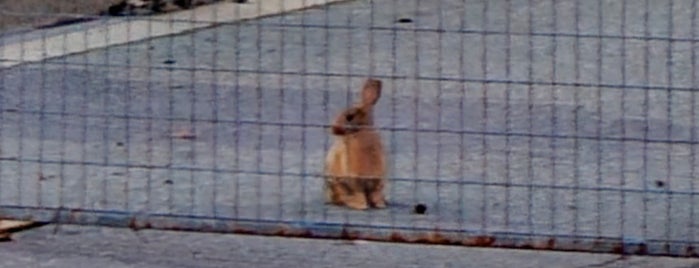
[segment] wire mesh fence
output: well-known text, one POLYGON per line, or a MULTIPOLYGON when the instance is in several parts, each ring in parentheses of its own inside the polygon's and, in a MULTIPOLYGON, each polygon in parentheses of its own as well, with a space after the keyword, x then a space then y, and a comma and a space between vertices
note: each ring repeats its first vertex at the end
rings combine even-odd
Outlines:
MULTIPOLYGON (((439 0, 326 1, 305 10, 300 8, 317 1, 258 0, 245 3, 222 3, 178 13, 115 18, 99 17, 88 23, 7 34, 2 36, 0 90, 0 218, 70 223, 267 234, 354 238, 492 246, 694 256, 697 243, 695 220, 696 134, 696 1, 649 1, 439 0), (381 135, 386 165, 386 207, 360 210, 329 204, 323 187, 327 179, 326 157, 336 139, 363 149, 362 130, 345 123, 352 131, 343 136, 334 135, 330 124, 360 98, 366 79, 381 80, 380 95, 373 109, 374 125, 381 135)), ((343 166, 351 173, 373 173, 352 170, 377 164, 368 154, 355 157, 352 150, 343 166)))

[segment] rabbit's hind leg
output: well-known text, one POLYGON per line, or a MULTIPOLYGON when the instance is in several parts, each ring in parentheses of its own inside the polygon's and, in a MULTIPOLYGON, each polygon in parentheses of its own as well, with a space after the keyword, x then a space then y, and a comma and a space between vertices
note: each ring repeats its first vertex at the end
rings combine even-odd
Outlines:
POLYGON ((366 198, 363 194, 356 193, 350 195, 344 196, 344 198, 343 203, 348 207, 352 209, 359 210, 365 210, 369 208, 366 198))
POLYGON ((330 176, 326 176, 324 185, 325 201, 326 204, 331 204, 340 206, 344 205, 342 201, 342 196, 347 195, 346 189, 341 184, 340 180, 334 177, 330 176))
POLYGON ((372 206, 376 208, 386 208, 386 202, 385 197, 383 192, 385 184, 383 180, 379 179, 371 179, 364 182, 367 195, 367 199, 370 201, 372 206))
POLYGON ((366 196, 364 194, 363 188, 359 180, 352 178, 346 178, 341 180, 339 184, 340 188, 342 188, 343 192, 340 196, 344 205, 352 209, 360 210, 364 210, 369 208, 366 196))
POLYGON ((325 183, 325 190, 326 204, 331 204, 339 206, 346 206, 353 209, 363 210, 368 208, 367 200, 357 183, 356 179, 327 176, 325 183))

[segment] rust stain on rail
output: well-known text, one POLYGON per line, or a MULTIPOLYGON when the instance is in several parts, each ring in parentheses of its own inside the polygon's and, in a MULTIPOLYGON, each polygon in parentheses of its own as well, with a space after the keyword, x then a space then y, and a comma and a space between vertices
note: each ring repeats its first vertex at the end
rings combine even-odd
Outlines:
POLYGON ((489 236, 474 236, 476 237, 469 238, 465 240, 464 239, 463 245, 467 246, 486 247, 492 247, 496 240, 495 237, 489 236))
POLYGON ((146 221, 139 221, 132 217, 128 227, 135 230, 146 229, 160 229, 176 231, 190 231, 228 233, 247 235, 275 236, 301 238, 325 239, 362 240, 381 242, 410 243, 478 247, 503 248, 538 250, 612 253, 622 255, 630 254, 639 255, 668 255, 682 257, 699 257, 694 246, 688 246, 679 254, 671 254, 668 246, 660 247, 664 254, 650 251, 647 243, 641 243, 634 245, 628 245, 618 241, 614 242, 607 240, 596 240, 585 242, 576 241, 572 243, 562 242, 554 237, 547 237, 539 239, 530 238, 525 241, 513 239, 500 239, 495 235, 464 235, 460 237, 447 235, 437 230, 429 232, 403 233, 395 231, 377 235, 347 227, 343 227, 337 232, 324 232, 308 228, 301 228, 280 224, 273 228, 264 228, 247 225, 232 224, 222 229, 214 225, 201 224, 194 228, 189 228, 172 224, 159 224, 155 226, 146 221))
MULTIPOLYGON (((62 210, 48 221, 59 224, 86 224, 129 228, 135 231, 146 229, 178 231, 187 231, 238 234, 324 239, 362 240, 382 242, 409 243, 497 248, 510 248, 535 250, 572 251, 581 252, 612 253, 622 255, 647 255, 699 258, 695 244, 687 242, 655 241, 642 241, 635 243, 626 242, 622 239, 610 237, 589 238, 548 235, 495 233, 491 234, 481 234, 461 232, 450 230, 400 229, 382 228, 370 226, 358 226, 338 224, 325 224, 309 222, 292 222, 225 220, 210 218, 194 219, 182 218, 166 215, 146 215, 134 216, 128 215, 101 214, 76 210, 62 210)), ((40 220, 16 211, 12 220, 40 220)), ((7 218, 2 215, 4 211, 0 211, 0 219, 7 218)))

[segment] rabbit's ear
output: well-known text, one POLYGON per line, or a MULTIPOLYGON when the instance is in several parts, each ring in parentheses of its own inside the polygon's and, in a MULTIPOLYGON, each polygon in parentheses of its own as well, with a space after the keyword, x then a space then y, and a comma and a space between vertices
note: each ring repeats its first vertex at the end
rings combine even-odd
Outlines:
POLYGON ((382 83, 380 80, 370 78, 366 80, 362 92, 362 104, 365 106, 373 106, 377 102, 381 95, 382 83))

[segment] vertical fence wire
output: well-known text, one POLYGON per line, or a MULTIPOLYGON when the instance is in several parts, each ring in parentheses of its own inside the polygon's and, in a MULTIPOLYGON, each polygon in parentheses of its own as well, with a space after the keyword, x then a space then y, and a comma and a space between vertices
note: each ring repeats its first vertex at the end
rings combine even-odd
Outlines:
MULTIPOLYGON (((603 72, 601 67, 604 62, 603 57, 603 44, 602 39, 597 40, 596 55, 596 60, 595 65, 597 66, 596 79, 597 84, 595 93, 596 107, 596 112, 597 117, 595 129, 595 138, 596 150, 595 154, 596 158, 595 168, 596 172, 596 185, 602 185, 603 175, 602 157, 603 153, 602 138, 603 116, 602 111, 602 94, 603 72)), ((602 231, 603 205, 601 201, 602 199, 602 192, 600 187, 596 191, 595 201, 596 199, 596 237, 603 237, 602 231)), ((604 34, 603 15, 603 0, 598 0, 597 17, 597 31, 600 36, 604 34)))
MULTIPOLYGON (((155 84, 153 74, 154 72, 153 67, 155 58, 153 50, 154 46, 152 39, 148 39, 145 43, 147 47, 145 58, 145 61, 148 63, 145 69, 146 84, 145 111, 148 115, 154 115, 154 90, 155 84)), ((154 147, 154 142, 155 138, 154 133, 154 120, 146 120, 145 132, 148 134, 145 138, 146 142, 145 149, 145 161, 149 167, 155 166, 154 147)), ((153 201, 154 180, 153 169, 149 168, 145 170, 146 174, 145 191, 145 202, 144 211, 153 211, 154 206, 153 201)), ((150 36, 153 32, 153 21, 147 21, 147 32, 150 36)), ((91 80, 88 76, 88 81, 92 81, 91 80)))
MULTIPOLYGON (((79 207, 84 208, 88 207, 88 194, 87 196, 88 188, 88 167, 85 163, 87 162, 88 158, 87 154, 88 150, 88 121, 89 117, 87 116, 89 107, 88 98, 90 91, 90 87, 86 86, 81 89, 82 93, 79 98, 81 103, 80 112, 82 120, 79 123, 81 127, 80 136, 80 178, 79 182, 80 186, 78 189, 80 196, 79 207)), ((88 55, 84 54, 82 57, 82 64, 87 67, 90 64, 88 55)), ((82 43, 88 43, 88 34, 84 26, 83 28, 82 43)), ((87 80, 89 85, 93 78, 91 72, 86 72, 86 82, 87 80)))
MULTIPOLYGON (((302 102, 301 113, 301 122, 302 126, 301 128, 302 132, 300 146, 302 151, 300 165, 300 172, 304 175, 301 180, 301 197, 300 218, 303 222, 307 220, 307 195, 306 193, 308 185, 306 164, 308 156, 307 149, 307 110, 310 108, 308 104, 308 95, 307 90, 302 90, 301 93, 302 102)), ((307 35, 309 32, 307 27, 301 27, 301 72, 307 75, 308 71, 307 54, 308 44, 307 35)), ((301 78, 301 89, 307 89, 309 86, 308 80, 310 76, 304 75, 301 78)), ((306 25, 306 13, 301 13, 301 25, 306 25)), ((305 6, 306 0, 302 0, 305 6)))
MULTIPOLYGON (((45 160, 44 162, 45 156, 46 130, 46 114, 42 112, 39 116, 39 121, 40 125, 39 130, 39 140, 37 157, 40 162, 33 180, 36 182, 34 186, 37 192, 36 197, 36 203, 38 207, 42 208, 44 207, 43 192, 43 187, 45 160)), ((41 71, 39 85, 40 86, 39 93, 39 111, 46 111, 47 77, 48 75, 47 70, 47 66, 43 61, 40 67, 41 71)), ((41 53, 45 55, 47 52, 47 36, 42 33, 41 38, 41 53)))
MULTIPOLYGON (((368 30, 368 55, 369 59, 375 59, 376 57, 375 52, 377 48, 375 44, 375 32, 368 30)), ((369 11, 370 9, 368 28, 371 29, 375 27, 375 12, 376 14, 375 6, 375 2, 370 0, 369 5, 369 11)), ((376 61, 372 60, 369 64, 366 76, 369 77, 373 77, 376 73, 376 61)), ((373 220, 373 215, 368 213, 367 223, 370 224, 373 220)))
MULTIPOLYGON (((481 127, 482 131, 481 140, 481 158, 482 156, 481 169, 482 189, 481 193, 482 197, 481 204, 481 232, 487 233, 488 229, 488 194, 489 192, 487 186, 489 175, 488 169, 489 165, 488 142, 486 133, 488 132, 488 112, 489 108, 488 97, 488 93, 489 83, 482 83, 481 88, 482 96, 481 127)), ((488 75, 488 44, 487 35, 480 35, 482 48, 481 57, 481 68, 483 80, 487 80, 491 78, 488 75)), ((488 25, 489 6, 488 1, 484 1, 483 3, 481 27, 484 31, 488 31, 487 25, 488 25)))
MULTIPOLYGON (((466 210, 464 206, 464 180, 465 170, 466 146, 465 142, 466 136, 463 132, 459 134, 459 144, 460 148, 458 158, 459 163, 458 170, 459 177, 458 190, 458 205, 459 203, 458 212, 458 229, 464 229, 464 221, 466 210)), ((460 91, 459 106, 459 128, 464 130, 466 126, 464 112, 465 114, 465 104, 467 85, 463 80, 459 84, 460 91)), ((465 8, 466 4, 466 0, 463 0, 461 3, 464 7, 459 20, 459 28, 464 30, 467 26, 466 19, 467 9, 465 8)), ((466 75, 466 67, 464 53, 460 53, 458 58, 459 62, 458 74, 465 77, 466 75)), ((459 36, 459 48, 462 52, 466 48, 465 43, 465 33, 459 36)))
MULTIPOLYGON (((690 44, 691 58, 691 83, 692 87, 696 87, 697 83, 696 72, 697 72, 696 63, 697 59, 696 54, 696 35, 697 25, 696 17, 697 1, 693 0, 691 6, 691 24, 690 29, 692 40, 690 44)), ((694 141, 697 140, 696 126, 696 107, 697 103, 696 92, 692 90, 691 95, 690 115, 691 121, 690 140, 694 141)), ((695 192, 696 187, 694 178, 696 178, 696 145, 692 145, 690 149, 689 166, 690 164, 690 178, 693 178, 690 182, 690 191, 695 192)), ((689 223, 686 227, 689 231, 689 239, 692 241, 696 240, 696 234, 692 224, 695 222, 695 205, 696 198, 693 194, 690 199, 690 212, 689 223)), ((685 247, 694 249, 696 247, 689 241, 685 247)), ((644 206, 644 212, 646 209, 644 206)))
MULTIPOLYGON (((390 53, 392 61, 391 67, 390 76, 394 77, 398 75, 398 65, 397 61, 398 53, 398 37, 399 33, 397 27, 391 28, 391 44, 390 53)), ((390 79, 391 108, 390 115, 390 125, 395 126, 398 122, 398 107, 396 93, 398 89, 396 79, 390 79)), ((394 152, 397 150, 397 132, 393 129, 389 129, 389 151, 394 152)), ((389 197, 396 197, 396 187, 395 183, 389 186, 389 197)), ((397 163, 396 156, 389 156, 389 160, 388 163, 390 167, 395 167, 397 163)), ((400 18, 396 11, 392 13, 391 21, 395 23, 399 22, 400 18)), ((396 226, 396 217, 395 213, 390 213, 390 222, 391 226, 396 226)), ((390 8, 397 11, 399 0, 393 0, 390 7, 390 8)))
MULTIPOLYGON (((626 176, 627 144, 625 139, 621 144, 620 150, 621 160, 619 164, 620 194, 621 196, 619 206, 620 215, 619 232, 622 236, 626 234, 626 214, 625 210, 626 204, 626 193, 624 190, 626 186, 626 176)), ((626 40, 622 37, 619 54, 621 55, 620 66, 621 84, 626 86, 627 82, 627 50, 626 40)), ((626 35, 626 21, 627 1, 623 0, 621 2, 621 12, 620 16, 621 20, 619 35, 622 36, 626 35)), ((620 102, 621 118, 626 118, 627 112, 626 104, 627 94, 626 90, 621 90, 621 100, 620 102)), ((627 137, 627 133, 626 120, 621 120, 620 125, 621 135, 622 139, 627 137)))
MULTIPOLYGON (((168 123, 167 130, 171 133, 175 133, 174 117, 175 119, 175 92, 173 83, 174 75, 173 77, 174 68, 168 66, 166 70, 167 74, 166 89, 168 93, 168 123)), ((176 183, 181 183, 174 179, 174 169, 167 169, 167 177, 164 183, 165 183, 167 190, 167 194, 168 214, 175 214, 174 185, 176 183)), ((167 44, 166 60, 166 64, 171 65, 175 63, 175 36, 168 37, 167 44)), ((176 165, 174 158, 175 152, 175 140, 171 137, 168 141, 168 149, 167 151, 168 161, 167 165, 171 167, 176 165)), ((175 21, 171 20, 168 23, 169 29, 173 29, 175 21)))
MULTIPOLYGON (((112 166, 110 157, 111 151, 109 146, 111 137, 110 132, 112 124, 110 110, 112 107, 112 103, 109 97, 113 94, 112 81, 109 72, 102 77, 103 85, 106 85, 104 94, 102 94, 101 98, 103 110, 103 120, 101 125, 102 138, 101 142, 102 152, 102 166, 100 190, 101 199, 97 208, 104 209, 109 209, 109 183, 107 178, 110 176, 108 167, 112 166)), ((103 29, 105 33, 103 42, 108 43, 110 40, 110 32, 109 24, 105 23, 104 22, 103 29)), ((105 51, 102 58, 102 64, 108 66, 111 59, 111 51, 105 51)))
MULTIPOLYGON (((551 48, 551 75, 550 79, 551 83, 550 92, 551 113, 550 122, 550 136, 554 138, 557 134, 558 119, 557 116, 558 111, 557 107, 558 99, 558 93, 555 84, 557 81, 558 46, 558 21, 557 2, 553 0, 550 3, 552 15, 552 19, 550 27, 553 34, 551 48)), ((557 184, 557 161, 556 156, 558 152, 557 139, 549 139, 549 148, 551 152, 549 161, 551 165, 550 170, 551 181, 550 185, 555 188, 557 184)), ((557 214, 557 191, 552 189, 550 192, 549 203, 550 207, 549 212, 550 233, 555 233, 557 228, 556 222, 557 214)))
MULTIPOLYGON (((505 209, 504 222, 505 228, 509 228, 511 222, 510 214, 511 206, 511 188, 509 187, 512 183, 511 171, 512 167, 511 162, 511 157, 512 151, 510 143, 512 129, 511 124, 511 83, 505 83, 505 116, 505 158, 504 162, 505 176, 505 190, 504 211, 505 209)), ((505 72, 504 76, 508 79, 511 79, 511 66, 512 62, 511 57, 511 52, 512 44, 510 31, 511 23, 511 0, 506 0, 505 15, 506 19, 505 24, 505 72)))
MULTIPOLYGON (((235 153, 234 156, 234 162, 233 167, 237 170, 242 170, 240 156, 238 152, 240 152, 240 137, 239 133, 241 132, 241 112, 240 105, 234 105, 235 115, 234 124, 235 122, 235 127, 234 144, 233 149, 235 153)), ((241 70, 241 55, 240 50, 234 50, 234 59, 236 66, 233 76, 234 81, 233 86, 234 95, 233 99, 234 103, 242 103, 241 97, 240 88, 241 83, 240 78, 242 73, 238 70, 241 70)), ((234 185, 235 193, 234 191, 233 209, 234 207, 233 218, 240 218, 240 197, 241 193, 240 188, 240 176, 234 174, 234 185)), ((235 47, 239 47, 241 43, 241 29, 240 24, 233 26, 234 32, 233 44, 235 47)), ((241 13, 240 8, 235 8, 235 13, 236 17, 240 17, 241 13)))
MULTIPOLYGON (((324 75, 322 85, 322 110, 325 115, 323 122, 331 122, 332 114, 329 106, 330 94, 330 77, 324 75)), ((327 56, 335 51, 330 49, 331 33, 330 27, 323 27, 323 34, 324 38, 323 43, 323 50, 322 55, 325 55, 323 62, 323 70, 329 70, 331 58, 327 56)), ((331 20, 330 17, 330 7, 326 4, 323 8, 323 25, 330 25, 331 20)), ((328 135, 323 137, 323 148, 329 148, 333 138, 328 135)), ((328 208, 323 208, 323 213, 322 217, 323 221, 328 221, 328 208)), ((322 176, 322 181, 325 182, 326 178, 322 176)), ((323 186, 323 191, 327 190, 323 186)), ((327 199, 322 201, 326 203, 327 199)))
MULTIPOLYGON (((285 126, 280 124, 279 129, 280 134, 278 140, 278 145, 281 153, 280 153, 277 161, 279 162, 279 169, 278 188, 280 192, 278 196, 278 202, 279 209, 278 216, 279 220, 283 218, 283 201, 284 203, 283 194, 284 184, 283 182, 286 177, 282 175, 284 172, 285 165, 284 158, 286 148, 284 140, 285 126)), ((281 67, 282 72, 279 76, 279 97, 281 100, 278 117, 281 122, 285 122, 286 120, 284 114, 285 107, 284 100, 286 99, 285 95, 285 82, 284 78, 285 76, 283 72, 286 68, 285 61, 285 50, 284 43, 286 39, 285 31, 281 30, 280 33, 280 42, 279 46, 281 49, 279 55, 280 69, 281 67)), ((287 19, 285 15, 281 15, 279 19, 281 25, 287 19)), ((282 6, 282 10, 284 10, 283 0, 278 2, 282 6)))
MULTIPOLYGON (((345 85, 344 89, 345 93, 344 100, 344 105, 347 106, 351 105, 353 96, 352 78, 355 74, 352 64, 354 56, 353 53, 354 52, 353 48, 356 46, 357 40, 353 39, 356 32, 354 27, 347 27, 347 43, 343 50, 345 50, 345 72, 348 76, 345 76, 345 85)), ((348 14, 347 13, 344 23, 349 26, 355 23, 354 17, 348 14)), ((345 225, 349 225, 351 223, 350 216, 347 212, 344 212, 342 221, 345 225)), ((334 117, 337 116, 337 108, 335 112, 332 116, 334 117)))
MULTIPOLYGON (((441 223, 442 199, 442 186, 443 188, 442 180, 443 176, 441 171, 443 171, 443 160, 442 156, 443 148, 443 135, 439 132, 436 137, 437 139, 435 165, 435 172, 434 176, 436 179, 436 203, 435 212, 437 216, 436 221, 441 223)), ((443 63, 443 40, 444 36, 442 33, 438 33, 438 37, 437 44, 438 44, 437 55, 436 73, 442 78, 444 74, 442 65, 443 63)), ((436 102, 438 108, 443 106, 441 90, 443 86, 442 80, 438 80, 436 84, 437 89, 439 89, 436 95, 436 102)), ((442 14, 444 14, 444 10, 442 9, 442 5, 438 5, 438 15, 439 13, 437 28, 444 29, 444 22, 442 14)), ((436 128, 440 130, 443 129, 442 124, 443 113, 441 109, 437 109, 436 120, 436 128)))
MULTIPOLYGON (((187 127, 182 129, 182 131, 186 131, 191 138, 188 139, 190 155, 188 156, 191 167, 196 166, 197 158, 197 149, 195 144, 195 140, 197 133, 197 117, 196 113, 197 95, 195 90, 198 85, 195 83, 197 75, 196 67, 198 63, 198 56, 191 56, 191 69, 189 72, 190 77, 189 78, 190 82, 188 86, 189 96, 189 123, 187 127)), ((195 200, 196 189, 195 180, 195 174, 194 170, 189 170, 189 188, 190 210, 189 214, 196 215, 195 200)), ((197 51, 197 40, 195 39, 195 35, 190 35, 189 45, 192 52, 197 51)), ((193 26, 197 20, 196 13, 192 12, 189 17, 190 25, 193 26)))
MULTIPOLYGON (((256 103, 255 120, 258 122, 264 122, 262 117, 263 103, 262 81, 263 65, 262 41, 264 25, 260 22, 255 22, 255 30, 256 70, 255 80, 256 84, 255 91, 256 103)), ((262 220, 261 209, 262 211, 262 180, 263 176, 261 175, 264 170, 262 168, 263 157, 262 154, 262 140, 264 128, 264 124, 257 124, 257 131, 258 134, 255 142, 256 164, 255 172, 260 175, 254 176, 253 177, 255 181, 256 206, 255 211, 255 219, 258 221, 262 220)), ((261 14, 262 9, 261 2, 256 2, 256 14, 261 14)))
MULTIPOLYGON (((533 166, 534 150, 534 137, 527 137, 527 179, 527 200, 528 204, 527 211, 527 231, 531 233, 534 232, 534 182, 534 170, 533 166)), ((528 15, 527 20, 528 32, 529 36, 527 46, 528 50, 527 57, 527 77, 529 81, 533 81, 534 73, 534 39, 533 34, 534 30, 533 17, 533 7, 532 0, 527 0, 527 11, 528 15)), ((527 116, 528 120, 527 131, 532 134, 534 130, 534 124, 532 119, 534 116, 533 106, 534 90, 533 84, 529 84, 527 87, 527 116)))
MULTIPOLYGON (((414 30, 412 34, 414 39, 414 71, 412 79, 416 82, 414 87, 415 95, 413 99, 413 122, 412 127, 416 130, 420 128, 419 123, 420 101, 422 97, 419 78, 420 76, 421 49, 420 42, 420 35, 418 31, 414 30)), ((419 133, 416 131, 413 134, 412 146, 413 144, 413 160, 412 177, 417 178, 419 174, 419 162, 420 148, 419 133)), ((414 3, 414 8, 412 16, 416 18, 414 21, 416 30, 419 26, 420 28, 421 20, 418 18, 420 10, 420 1, 416 0, 414 3)), ((413 183, 412 195, 413 203, 419 203, 423 200, 419 200, 419 183, 416 179, 413 183)), ((412 223, 414 229, 416 227, 415 223, 412 223)))
MULTIPOLYGON (((17 188, 17 205, 23 205, 25 204, 23 200, 24 192, 24 187, 22 187, 22 182, 20 178, 24 178, 25 173, 24 170, 24 161, 19 160, 18 165, 17 171, 18 177, 16 186, 17 188)), ((19 134, 18 147, 18 153, 23 156, 27 154, 25 153, 24 142, 25 132, 24 123, 26 119, 25 113, 21 113, 18 123, 19 134)), ((18 106, 20 110, 27 109, 26 100, 26 81, 22 80, 19 85, 20 94, 20 98, 18 106)), ((22 41, 21 46, 19 59, 22 60, 25 58, 25 45, 22 41)), ((20 75, 26 75, 27 71, 24 69, 22 69, 20 75)), ((25 35, 21 35, 20 38, 24 41, 25 35)))
MULTIPOLYGON (((210 200, 214 217, 220 217, 220 208, 218 204, 219 192, 219 187, 221 187, 221 175, 219 171, 219 153, 218 149, 220 132, 222 128, 220 121, 220 114, 219 98, 221 98, 221 94, 219 84, 220 79, 218 69, 222 67, 219 64, 219 48, 213 48, 212 58, 210 59, 212 66, 211 74, 213 83, 211 83, 211 114, 213 123, 212 130, 213 132, 212 137, 211 148, 210 146, 212 160, 211 167, 213 171, 212 174, 212 195, 210 200)), ((211 42, 214 44, 219 44, 221 28, 214 30, 211 42)), ((212 14, 213 20, 216 21, 219 19, 219 15, 216 9, 212 9, 212 14)), ((281 161, 279 166, 283 166, 281 161)), ((281 214, 278 218, 282 218, 281 214)))
MULTIPOLYGON (((673 100, 674 92, 670 89, 674 87, 673 70, 673 49, 674 41, 673 41, 675 29, 673 15, 674 8, 673 1, 669 1, 668 6, 668 40, 666 54, 666 77, 668 86, 666 90, 667 98, 667 128, 666 132, 668 141, 674 140, 673 133, 673 100)), ((667 165, 667 181, 665 185, 666 192, 668 190, 666 213, 666 218, 668 222, 666 226, 666 239, 671 239, 672 221, 672 203, 674 194, 670 192, 673 188, 672 177, 674 174, 673 170, 674 166, 672 162, 672 152, 675 146, 671 141, 667 147, 667 153, 666 157, 667 165)))
MULTIPOLYGON (((28 194, 34 197, 30 202, 30 204, 34 204, 38 207, 43 207, 43 196, 40 194, 43 192, 42 188, 43 184, 39 178, 41 176, 41 172, 44 167, 43 159, 44 147, 45 142, 43 138, 45 135, 45 130, 42 123, 42 126, 38 128, 39 141, 36 147, 28 150, 30 154, 34 153, 36 157, 40 162, 36 169, 28 169, 30 176, 31 186, 26 188, 34 190, 36 194, 28 194)), ((46 76, 45 63, 40 64, 45 68, 41 68, 37 82, 39 86, 38 99, 37 105, 40 110, 44 111, 46 104, 46 76)), ((46 53, 46 45, 45 36, 41 35, 40 53, 46 53)), ((45 114, 39 114, 37 120, 41 123, 45 122, 45 114)), ((28 85, 30 91, 32 85, 28 85)))
MULTIPOLYGON (((650 127, 649 118, 650 92, 649 90, 644 90, 644 98, 642 106, 643 110, 644 125, 643 130, 643 136, 644 140, 648 140, 650 127)), ((643 237, 648 237, 648 197, 647 193, 649 189, 648 185, 650 185, 647 178, 643 183, 643 188, 644 192, 643 197, 643 217, 642 221, 643 237)), ((649 41, 645 39, 644 44, 643 71, 644 81, 647 86, 650 86, 649 51, 649 41)), ((645 0, 644 3, 644 23, 643 27, 645 36, 650 36, 649 23, 649 0, 645 0)), ((642 156, 643 175, 649 174, 648 163, 648 143, 643 143, 642 156)))
MULTIPOLYGON (((60 83, 60 90, 61 94, 60 107, 61 114, 60 118, 61 124, 61 130, 59 150, 61 163, 66 161, 66 153, 67 149, 66 147, 68 135, 67 136, 68 124, 67 110, 68 96, 68 86, 66 81, 63 78, 60 83)), ((66 174, 65 170, 66 166, 62 164, 59 166, 58 179, 58 201, 57 208, 58 206, 57 215, 65 206, 65 197, 66 193, 65 188, 65 180, 66 174)), ((61 68, 62 70, 61 76, 66 78, 69 67, 66 59, 63 59, 61 68)), ((67 51, 67 38, 65 34, 62 34, 61 47, 61 51, 67 51)), ((0 136, 0 142, 2 142, 2 138, 0 136)))
MULTIPOLYGON (((580 152, 582 151, 579 138, 580 134, 579 122, 580 92, 581 88, 575 86, 573 100, 574 104, 573 117, 573 132, 575 136, 573 140, 573 177, 573 205, 575 209, 573 212, 573 225, 572 230, 574 234, 579 234, 579 224, 580 220, 578 208, 581 207, 579 199, 581 175, 579 159, 580 152)), ((579 35, 581 34, 580 25, 580 5, 577 0, 574 4, 574 16, 575 38, 573 46, 574 53, 573 64, 574 79, 575 83, 580 83, 580 53, 581 55, 580 39, 579 35)))
MULTIPOLYGON (((5 113, 9 108, 2 108, 0 111, 0 157, 2 157, 3 151, 6 150, 4 143, 5 141, 4 136, 6 135, 4 130, 6 122, 6 118, 5 113)), ((8 107, 9 105, 6 100, 6 91, 0 91, 0 107, 8 107)), ((6 87, 6 81, 5 76, 6 72, 4 70, 0 70, 0 87, 6 87)), ((4 162, 0 161, 0 176, 4 175, 5 168, 4 162)), ((7 188, 0 188, 0 202, 3 202, 5 195, 4 190, 7 188)), ((5 31, 7 26, 4 21, 0 21, 0 31, 5 31)), ((5 49, 0 49, 0 58, 6 58, 6 53, 5 49)), ((2 38, 0 38, 0 46, 5 47, 6 41, 2 38)))

